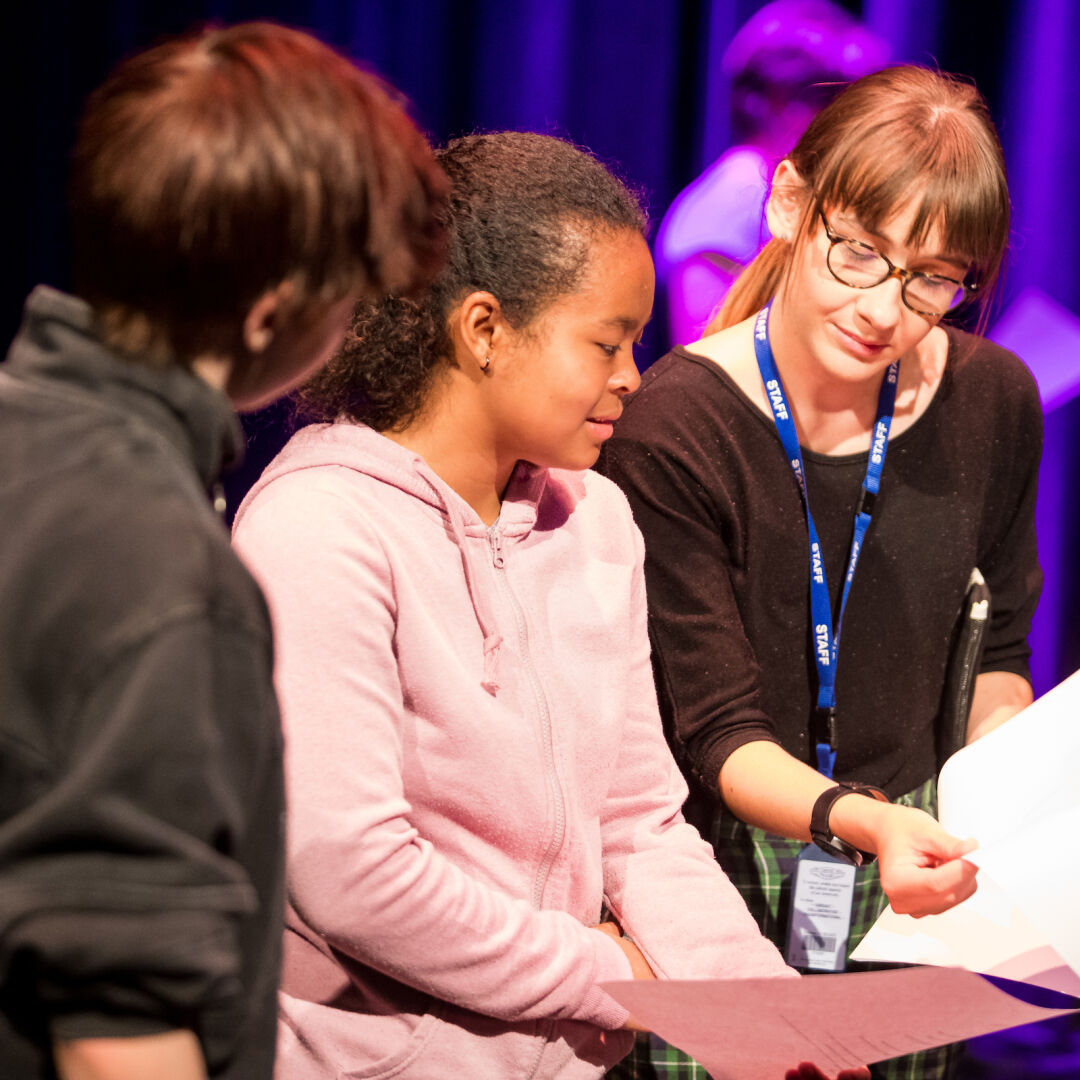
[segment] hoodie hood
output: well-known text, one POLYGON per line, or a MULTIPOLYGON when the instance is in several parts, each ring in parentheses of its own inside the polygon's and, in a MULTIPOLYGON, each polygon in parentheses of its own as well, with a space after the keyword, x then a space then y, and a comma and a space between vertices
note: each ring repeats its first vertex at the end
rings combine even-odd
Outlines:
POLYGON ((99 408, 121 410, 125 416, 137 416, 176 447, 177 451, 192 463, 205 489, 209 490, 223 471, 238 464, 243 458, 243 433, 227 397, 179 363, 158 369, 117 355, 100 340, 92 307, 80 299, 39 284, 26 301, 22 326, 10 350, 3 370, 23 378, 45 378, 92 394, 99 408))
POLYGON ((435 473, 421 456, 364 425, 344 422, 307 426, 294 435, 253 486, 237 513, 234 528, 239 525, 252 498, 283 475, 306 469, 330 466, 353 469, 375 480, 405 492, 422 501, 440 515, 459 552, 472 608, 483 637, 484 658, 482 686, 493 696, 499 689, 498 660, 503 640, 483 594, 465 542, 466 537, 489 537, 493 543, 517 543, 529 534, 537 522, 537 508, 547 482, 548 470, 522 462, 515 469, 503 499, 499 520, 488 527, 471 506, 435 473))

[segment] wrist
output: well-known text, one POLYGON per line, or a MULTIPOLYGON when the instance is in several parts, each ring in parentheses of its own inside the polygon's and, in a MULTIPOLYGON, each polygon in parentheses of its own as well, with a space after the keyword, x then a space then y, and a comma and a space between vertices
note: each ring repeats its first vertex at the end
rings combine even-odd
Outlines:
POLYGON ((655 975, 646 959, 633 941, 628 938, 620 937, 617 941, 630 963, 633 980, 648 980, 655 979, 655 975))
POLYGON ((820 795, 814 805, 811 820, 811 835, 816 844, 835 856, 859 866, 873 861, 879 849, 878 837, 890 805, 884 792, 870 785, 854 784, 837 784, 820 795))

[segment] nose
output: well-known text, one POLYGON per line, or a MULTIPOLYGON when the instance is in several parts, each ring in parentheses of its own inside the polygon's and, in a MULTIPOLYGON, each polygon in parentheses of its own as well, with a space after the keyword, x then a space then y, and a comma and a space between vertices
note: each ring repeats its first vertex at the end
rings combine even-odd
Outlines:
POLYGON ((902 294, 902 281, 899 270, 894 270, 884 281, 873 287, 860 290, 856 305, 856 312, 877 332, 894 328, 900 320, 903 305, 902 294))
POLYGON ((640 385, 641 377, 634 359, 632 348, 628 348, 624 351, 620 350, 619 354, 621 361, 612 374, 609 384, 610 388, 617 396, 621 397, 636 390, 640 385))

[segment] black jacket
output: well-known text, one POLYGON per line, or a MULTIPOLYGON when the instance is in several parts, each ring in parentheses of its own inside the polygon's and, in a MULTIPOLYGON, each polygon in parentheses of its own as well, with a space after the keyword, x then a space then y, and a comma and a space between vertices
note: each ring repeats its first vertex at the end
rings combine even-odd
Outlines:
POLYGON ((225 397, 183 369, 154 370, 113 356, 94 335, 90 309, 77 299, 40 287, 28 300, 24 322, 0 378, 0 1077, 50 1077, 53 1039, 151 1033, 175 1027, 192 1028, 201 1039, 211 1077, 265 1078, 272 1072, 282 899, 282 793, 280 725, 273 691, 270 621, 259 589, 234 554, 208 496, 224 464, 240 451, 240 431, 225 397))

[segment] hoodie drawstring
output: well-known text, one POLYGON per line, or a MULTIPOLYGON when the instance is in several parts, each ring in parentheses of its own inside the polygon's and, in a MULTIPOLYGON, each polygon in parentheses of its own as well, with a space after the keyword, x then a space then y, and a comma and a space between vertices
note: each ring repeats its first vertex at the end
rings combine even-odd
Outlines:
POLYGON ((493 627, 483 608, 476 585, 472 564, 467 552, 465 532, 462 524, 450 505, 436 485, 430 484, 431 488, 442 506, 448 520, 461 557, 467 589, 475 616, 483 637, 483 675, 481 686, 489 695, 496 696, 499 687, 498 674, 499 653, 504 639, 493 627))

